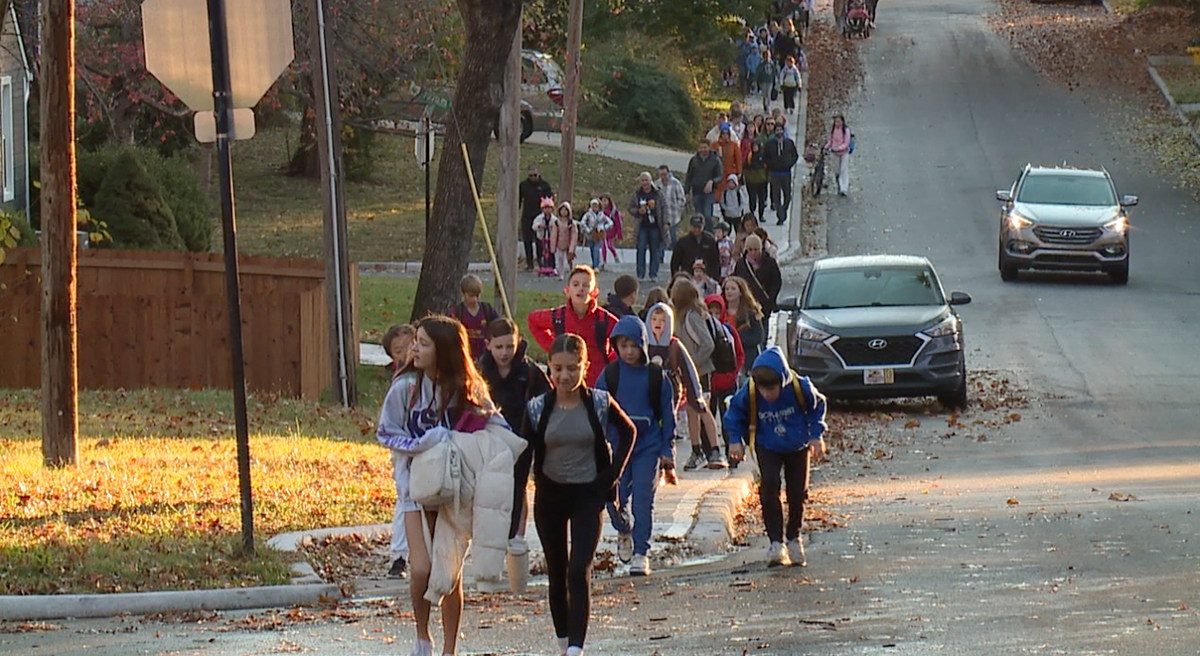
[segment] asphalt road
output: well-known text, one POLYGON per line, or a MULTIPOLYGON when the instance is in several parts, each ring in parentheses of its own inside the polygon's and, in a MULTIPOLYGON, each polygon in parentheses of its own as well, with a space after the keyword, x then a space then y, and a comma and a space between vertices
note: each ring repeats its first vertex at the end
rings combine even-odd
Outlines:
MULTIPOLYGON (((1019 382, 1033 402, 1017 422, 987 431, 987 442, 961 439, 966 427, 947 438, 945 415, 929 417, 886 458, 860 468, 826 468, 817 472, 817 487, 850 527, 811 535, 807 570, 765 570, 758 544, 731 559, 636 581, 601 584, 588 654, 1142 654, 1160 656, 1200 653, 1200 463, 1200 421, 1195 410, 1199 382, 1200 235, 1197 204, 1154 173, 1147 160, 1111 134, 1109 108, 1040 81, 985 23, 986 0, 889 0, 880 6, 878 31, 860 47, 867 65, 866 90, 847 114, 857 137, 851 197, 829 199, 829 253, 922 253, 933 259, 947 288, 972 293, 975 302, 963 308, 972 368, 994 370, 1019 382), (1028 162, 1065 161, 1108 167, 1122 192, 1141 195, 1133 219, 1131 281, 1119 288, 1100 276, 1023 273, 1018 283, 1001 283, 996 270, 998 205, 993 196, 1028 162)), ((349 616, 264 630, 226 632, 218 625, 145 623, 132 619, 63 623, 46 633, 0 635, 0 652, 31 654, 107 653, 406 653, 412 633, 399 608, 369 607, 349 616)), ((463 653, 551 653, 544 603, 537 599, 469 608, 463 653)))

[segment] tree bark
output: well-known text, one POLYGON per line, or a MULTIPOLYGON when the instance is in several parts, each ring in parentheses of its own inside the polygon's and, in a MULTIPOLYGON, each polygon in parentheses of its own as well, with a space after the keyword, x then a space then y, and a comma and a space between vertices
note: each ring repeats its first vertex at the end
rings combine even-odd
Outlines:
POLYGON ((575 138, 578 112, 580 77, 581 72, 580 61, 582 45, 583 0, 571 0, 568 23, 567 67, 564 94, 564 113, 561 134, 561 162, 560 171, 559 202, 572 201, 574 176, 575 138))
POLYGON ((515 33, 505 72, 505 97, 501 112, 499 141, 501 149, 499 167, 499 181, 497 193, 498 219, 495 240, 495 245, 500 273, 496 293, 496 308, 504 311, 498 285, 502 283, 511 310, 516 314, 517 252, 519 221, 520 138, 521 124, 519 98, 520 100, 521 32, 519 28, 515 33))
POLYGON ((482 179, 492 129, 498 119, 499 109, 504 97, 504 71, 521 15, 521 0, 457 0, 464 27, 465 50, 452 103, 453 109, 446 121, 446 130, 432 212, 433 231, 426 243, 412 317, 416 321, 431 313, 445 313, 458 301, 459 282, 467 267, 475 233, 476 213, 460 145, 466 143, 475 180, 482 179))
POLYGON ((44 464, 49 467, 73 466, 77 463, 78 411, 77 383, 76 248, 75 159, 74 0, 42 0, 40 80, 42 183, 41 203, 42 247, 42 301, 41 312, 42 346, 41 376, 42 432, 44 464))

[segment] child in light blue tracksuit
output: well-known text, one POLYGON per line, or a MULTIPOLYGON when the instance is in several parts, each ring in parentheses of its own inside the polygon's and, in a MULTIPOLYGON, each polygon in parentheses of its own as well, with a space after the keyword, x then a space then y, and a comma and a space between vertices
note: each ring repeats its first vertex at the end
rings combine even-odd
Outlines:
MULTIPOLYGON (((637 431, 637 441, 619 485, 617 505, 609 504, 608 509, 613 526, 618 532, 618 556, 624 562, 630 562, 630 575, 643 576, 650 574, 648 555, 653 522, 653 507, 660 467, 666 469, 674 469, 674 393, 669 379, 661 367, 650 363, 647 353, 647 334, 645 324, 636 316, 631 315, 619 319, 609 339, 619 357, 608 365, 597 381, 596 389, 608 391, 635 424, 637 431), (632 523, 629 515, 632 500, 632 523)), ((617 437, 610 432, 610 441, 617 437)))
POLYGON ((747 442, 757 459, 761 474, 759 493, 765 527, 771 544, 768 554, 770 566, 793 564, 803 566, 807 565, 800 531, 804 506, 807 496, 811 458, 823 458, 826 404, 825 398, 807 378, 793 372, 787 364, 785 355, 779 347, 770 347, 754 360, 750 378, 733 397, 724 416, 724 426, 730 441, 730 454, 734 460, 743 456, 747 442), (786 490, 789 510, 786 527, 787 546, 785 551, 783 513, 780 499, 781 471, 786 479, 786 490))

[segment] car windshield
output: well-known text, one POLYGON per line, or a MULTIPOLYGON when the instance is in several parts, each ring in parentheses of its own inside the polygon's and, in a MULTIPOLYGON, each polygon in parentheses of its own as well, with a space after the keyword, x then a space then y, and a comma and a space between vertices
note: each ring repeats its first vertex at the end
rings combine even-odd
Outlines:
POLYGON ((1072 205, 1107 206, 1116 204, 1115 194, 1110 183, 1105 177, 1062 174, 1028 174, 1021 185, 1017 200, 1022 203, 1041 204, 1072 205))
POLYGON ((884 266, 826 270, 816 272, 809 283, 805 308, 810 309, 832 309, 861 307, 944 305, 944 298, 932 272, 929 268, 903 267, 888 267, 884 266))

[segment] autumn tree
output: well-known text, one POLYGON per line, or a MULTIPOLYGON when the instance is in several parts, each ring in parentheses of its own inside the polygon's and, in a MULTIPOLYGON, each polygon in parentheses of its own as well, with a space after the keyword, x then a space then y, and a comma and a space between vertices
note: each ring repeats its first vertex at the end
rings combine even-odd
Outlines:
POLYGON ((454 92, 451 115, 445 125, 444 148, 440 159, 432 215, 436 223, 425 244, 421 275, 414 303, 413 318, 418 319, 431 312, 447 312, 457 300, 459 281, 466 270, 473 240, 476 213, 460 145, 466 144, 472 171, 477 181, 482 179, 492 128, 498 118, 505 91, 503 87, 505 66, 521 18, 522 4, 520 0, 457 0, 465 43, 454 92))

